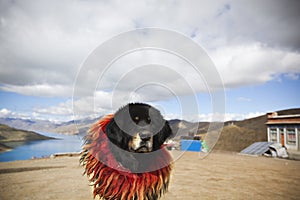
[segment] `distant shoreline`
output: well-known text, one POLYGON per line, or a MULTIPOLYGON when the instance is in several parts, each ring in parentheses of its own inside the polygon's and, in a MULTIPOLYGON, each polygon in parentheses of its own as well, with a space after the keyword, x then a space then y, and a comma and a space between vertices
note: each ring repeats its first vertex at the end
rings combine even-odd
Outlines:
POLYGON ((10 143, 16 143, 21 142, 19 143, 24 143, 32 141, 49 140, 53 140, 58 138, 56 138, 47 136, 31 131, 29 131, 13 128, 6 125, 0 124, 0 151, 1 153, 9 151, 14 149, 14 148, 19 145, 10 145, 10 143))
POLYGON ((2 143, 0 143, 0 153, 1 153, 7 152, 12 150, 14 149, 2 143))
MULTIPOLYGON (((0 153, 2 153, 11 151, 18 146, 29 142, 36 141, 53 140, 61 140, 58 138, 48 137, 49 138, 35 139, 19 140, 0 141, 0 153), (12 143, 21 143, 18 145, 9 145, 12 143)), ((46 137, 48 136, 44 136, 46 137)))

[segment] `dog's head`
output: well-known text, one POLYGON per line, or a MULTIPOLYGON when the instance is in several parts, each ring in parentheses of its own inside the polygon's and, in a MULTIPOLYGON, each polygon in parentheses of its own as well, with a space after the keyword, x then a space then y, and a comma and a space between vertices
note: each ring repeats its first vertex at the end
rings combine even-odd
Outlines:
POLYGON ((80 160, 85 167, 85 172, 88 176, 94 188, 94 196, 99 195, 100 199, 138 199, 158 199, 162 194, 166 192, 169 184, 173 160, 166 148, 162 148, 162 145, 167 138, 171 136, 172 132, 168 123, 162 116, 158 110, 146 104, 137 103, 127 105, 118 110, 114 115, 108 115, 104 117, 92 126, 89 133, 86 138, 86 144, 80 160))
POLYGON ((110 141, 115 145, 122 149, 130 152, 139 153, 145 153, 152 152, 158 150, 167 138, 171 136, 172 132, 168 123, 162 116, 158 110, 151 106, 147 104, 139 103, 131 103, 119 109, 115 114, 113 120, 107 125, 106 130, 107 135, 110 141))

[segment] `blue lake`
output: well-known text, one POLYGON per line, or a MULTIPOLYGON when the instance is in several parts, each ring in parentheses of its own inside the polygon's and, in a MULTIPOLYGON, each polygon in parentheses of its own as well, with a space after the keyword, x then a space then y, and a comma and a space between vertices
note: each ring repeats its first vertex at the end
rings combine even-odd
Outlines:
POLYGON ((56 138, 58 139, 53 140, 48 140, 32 141, 24 143, 10 143, 11 146, 17 146, 13 150, 6 152, 0 153, 0 162, 3 162, 19 160, 27 160, 33 158, 40 158, 49 156, 54 153, 73 152, 80 152, 83 141, 81 136, 73 135, 71 136, 59 134, 39 132, 40 134, 56 138))

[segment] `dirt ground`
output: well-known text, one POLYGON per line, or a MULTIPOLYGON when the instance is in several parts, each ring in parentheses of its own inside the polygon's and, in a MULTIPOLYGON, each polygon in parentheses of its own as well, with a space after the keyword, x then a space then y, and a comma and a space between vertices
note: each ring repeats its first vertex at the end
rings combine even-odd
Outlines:
MULTIPOLYGON (((214 199, 300 199, 300 161, 277 159, 262 157, 253 157, 241 155, 234 153, 216 152, 212 153, 204 159, 199 159, 199 154, 192 152, 185 152, 180 158, 175 161, 175 167, 169 191, 164 197, 165 200, 214 199)), ((87 200, 92 199, 91 190, 88 184, 86 176, 82 176, 83 169, 79 166, 78 157, 62 157, 51 159, 41 159, 0 163, 0 200, 7 200, 21 199, 36 200, 47 199, 56 200, 87 200)), ((175 151, 174 155, 177 159, 179 152, 175 151)))

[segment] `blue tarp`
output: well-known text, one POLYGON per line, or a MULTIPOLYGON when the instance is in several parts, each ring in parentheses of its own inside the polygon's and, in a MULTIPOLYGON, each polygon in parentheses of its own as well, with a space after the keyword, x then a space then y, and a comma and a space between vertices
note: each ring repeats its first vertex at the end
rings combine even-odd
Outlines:
POLYGON ((200 152, 201 150, 201 141, 197 140, 181 140, 180 143, 182 152, 183 151, 191 151, 200 152))

